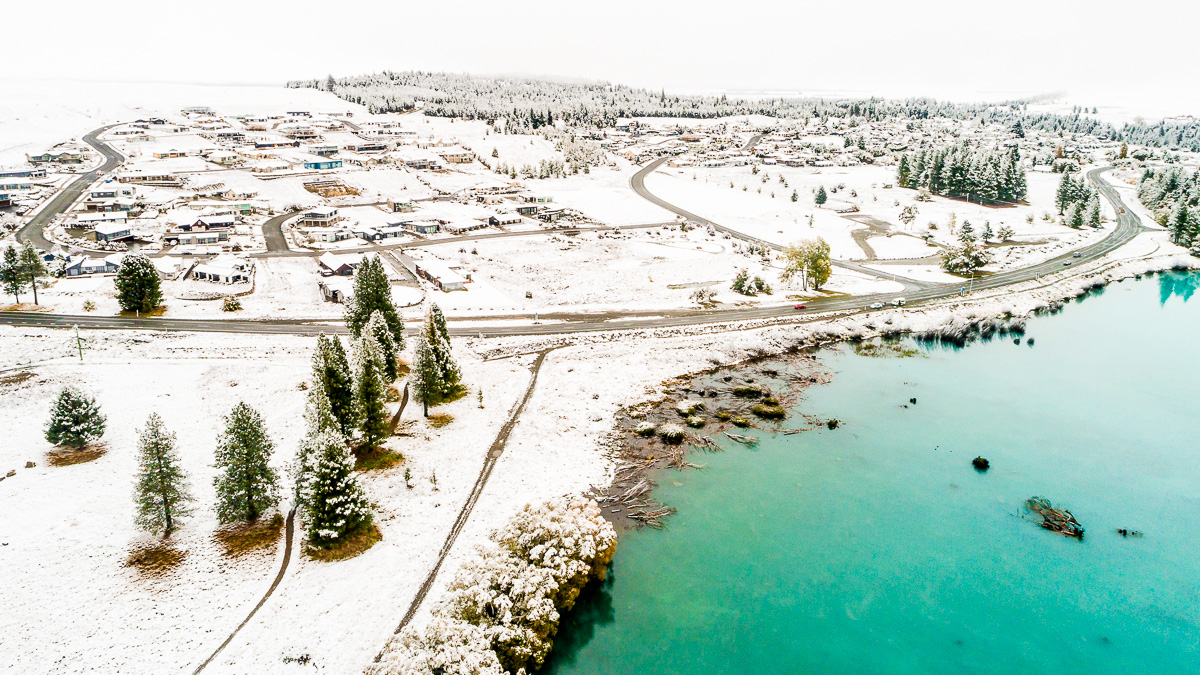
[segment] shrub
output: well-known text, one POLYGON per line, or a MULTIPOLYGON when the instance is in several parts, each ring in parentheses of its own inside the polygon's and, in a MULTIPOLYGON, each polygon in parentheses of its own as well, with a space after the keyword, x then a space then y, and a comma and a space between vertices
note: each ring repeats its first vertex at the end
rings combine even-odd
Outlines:
POLYGON ((706 422, 703 417, 697 416, 691 416, 686 419, 686 423, 689 427, 696 428, 702 428, 706 422))
POLYGON ((744 428, 752 426, 750 421, 743 417, 734 417, 731 419, 731 423, 738 427, 744 428))
POLYGON ((731 413, 727 411, 719 411, 714 414, 715 418, 722 421, 729 421, 732 417, 731 413))
POLYGON ((747 386, 735 386, 730 392, 735 396, 743 398, 757 398, 763 396, 765 392, 760 387, 752 385, 747 386))
POLYGON ((700 401, 690 400, 684 400, 676 404, 676 411, 682 416, 687 417, 692 415, 696 412, 705 408, 704 403, 700 401))
POLYGON ((657 430, 655 425, 647 422, 642 422, 635 427, 634 432, 636 435, 644 437, 650 437, 654 436, 657 430))
POLYGON ((757 416, 764 419, 778 420, 786 418, 786 412, 782 407, 775 405, 767 405, 759 404, 751 407, 751 412, 757 416))
POLYGON ((226 295, 223 300, 222 306, 222 310, 226 312, 233 312, 240 311, 242 307, 240 300, 237 296, 231 295, 226 295))
POLYGON ((49 443, 80 449, 84 448, 87 443, 101 437, 105 431, 106 419, 93 398, 73 387, 68 386, 61 391, 51 411, 51 417, 46 427, 45 438, 49 443))
POLYGON ((682 442, 686 435, 686 431, 680 426, 676 424, 666 424, 658 429, 658 434, 665 442, 673 444, 682 442))
POLYGON ((96 310, 96 305, 94 301, 89 299, 84 301, 83 306, 84 311, 90 312, 96 310))

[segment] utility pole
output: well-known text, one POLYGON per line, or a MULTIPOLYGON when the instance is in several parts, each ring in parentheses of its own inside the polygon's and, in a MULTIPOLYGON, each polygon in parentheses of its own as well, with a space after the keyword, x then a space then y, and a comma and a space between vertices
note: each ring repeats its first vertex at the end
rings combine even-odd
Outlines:
POLYGON ((78 325, 75 325, 74 328, 75 333, 75 337, 77 345, 78 354, 81 361, 83 361, 82 350, 82 341, 80 337, 79 332, 78 325))

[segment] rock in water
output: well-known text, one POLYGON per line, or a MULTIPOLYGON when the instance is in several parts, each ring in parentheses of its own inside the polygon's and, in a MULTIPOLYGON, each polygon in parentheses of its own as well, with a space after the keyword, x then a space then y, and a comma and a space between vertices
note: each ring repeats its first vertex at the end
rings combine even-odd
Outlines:
POLYGON ((985 458, 979 456, 972 460, 972 466, 977 470, 981 472, 987 471, 990 467, 990 462, 985 458))

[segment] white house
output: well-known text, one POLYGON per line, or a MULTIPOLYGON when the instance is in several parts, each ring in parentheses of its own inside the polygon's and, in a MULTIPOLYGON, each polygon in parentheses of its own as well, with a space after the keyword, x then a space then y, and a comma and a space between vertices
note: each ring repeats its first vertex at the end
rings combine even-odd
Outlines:
POLYGON ((197 280, 229 284, 250 281, 253 264, 248 260, 229 255, 220 255, 205 263, 198 264, 193 268, 192 277, 197 280))

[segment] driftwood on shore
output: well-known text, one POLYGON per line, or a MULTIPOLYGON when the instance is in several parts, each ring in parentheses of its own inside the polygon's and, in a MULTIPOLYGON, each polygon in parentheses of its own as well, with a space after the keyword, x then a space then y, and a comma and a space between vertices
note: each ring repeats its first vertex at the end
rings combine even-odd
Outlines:
POLYGON ((758 444, 758 439, 750 436, 747 436, 725 432, 724 435, 738 443, 752 448, 758 444))
POLYGON ((1041 527, 1079 539, 1083 538, 1084 528, 1069 510, 1056 508, 1045 498, 1035 496, 1026 500, 1026 508, 1042 517, 1041 527))

